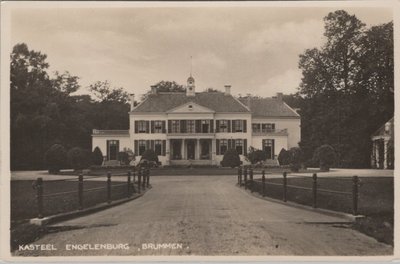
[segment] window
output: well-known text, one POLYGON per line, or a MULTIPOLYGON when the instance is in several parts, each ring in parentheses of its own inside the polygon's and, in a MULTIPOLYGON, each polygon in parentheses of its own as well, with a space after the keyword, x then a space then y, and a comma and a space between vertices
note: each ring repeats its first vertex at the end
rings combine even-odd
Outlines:
POLYGON ((234 124, 235 132, 243 132, 243 120, 233 120, 234 124))
POLYGON ((162 127, 162 121, 154 121, 154 133, 160 133, 164 132, 162 130, 163 125, 162 127))
POLYGON ((158 154, 159 156, 162 155, 162 141, 160 140, 155 140, 154 143, 154 150, 157 156, 158 154))
POLYGON ((239 139, 238 139, 236 140, 235 141, 235 148, 239 155, 243 155, 243 140, 239 139))
POLYGON ((259 124, 255 123, 253 123, 252 126, 253 133, 257 133, 261 132, 261 128, 260 130, 261 124, 257 123, 259 124))
POLYGON ((118 149, 119 147, 119 141, 117 140, 109 140, 108 143, 108 160, 117 160, 117 155, 119 151, 118 149))
POLYGON ((186 129, 187 133, 195 133, 195 121, 193 120, 187 120, 186 125, 186 129))
POLYGON ((145 152, 146 148, 146 141, 144 140, 139 140, 139 156, 140 156, 145 152))
POLYGON ((201 127, 202 133, 209 133, 210 131, 209 132, 210 124, 210 120, 202 120, 201 123, 201 127))
POLYGON ((192 110, 193 109, 193 105, 188 105, 189 110, 192 110))
POLYGON ((180 124, 179 120, 172 120, 171 123, 171 132, 174 133, 180 133, 180 124))
POLYGON ((262 124, 262 131, 263 133, 274 132, 275 128, 275 124, 271 123, 264 123, 266 124, 262 124))
POLYGON ((147 131, 147 121, 138 121, 138 133, 146 133, 147 131))
POLYGON ((220 155, 224 155, 228 148, 228 141, 225 139, 221 139, 220 142, 220 155))
POLYGON ((222 132, 228 132, 228 120, 220 120, 219 123, 219 131, 222 132))
POLYGON ((263 140, 263 149, 266 153, 266 159, 274 159, 274 140, 272 139, 267 139, 263 140))

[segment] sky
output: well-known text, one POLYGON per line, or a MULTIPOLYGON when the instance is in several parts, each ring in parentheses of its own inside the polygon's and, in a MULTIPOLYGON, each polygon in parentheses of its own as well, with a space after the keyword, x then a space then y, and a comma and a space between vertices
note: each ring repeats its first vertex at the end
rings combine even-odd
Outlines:
POLYGON ((325 40, 323 35, 324 27, 323 18, 330 12, 341 9, 355 15, 363 22, 370 26, 392 21, 391 9, 359 7, 344 8, 338 7, 254 7, 247 6, 237 7, 187 7, 88 8, 47 8, 13 9, 11 19, 11 45, 26 43, 28 48, 47 54, 47 61, 50 65, 50 71, 68 72, 80 77, 80 94, 88 93, 87 86, 94 82, 108 80, 113 87, 122 87, 129 92, 139 96, 149 90, 150 86, 162 80, 175 81, 180 84, 185 84, 191 70, 196 82, 196 92, 211 88, 223 90, 226 83, 232 85, 231 92, 236 95, 250 93, 262 96, 272 96, 279 92, 287 94, 296 92, 302 76, 298 67, 299 55, 309 48, 321 47, 325 40))

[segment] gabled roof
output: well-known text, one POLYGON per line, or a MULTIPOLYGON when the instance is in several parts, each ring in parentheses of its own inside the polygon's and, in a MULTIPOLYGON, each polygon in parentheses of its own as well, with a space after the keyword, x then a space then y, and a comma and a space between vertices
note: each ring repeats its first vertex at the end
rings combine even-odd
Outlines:
POLYGON ((391 136, 394 135, 394 117, 393 117, 384 124, 376 131, 375 132, 372 136, 382 136, 387 135, 391 136), (390 124, 389 131, 386 131, 386 124, 388 123, 390 124))
POLYGON ((299 114, 280 99, 276 98, 251 98, 243 97, 238 99, 249 108, 253 114, 253 117, 272 117, 293 118, 300 118, 299 114))
POLYGON ((247 108, 241 103, 231 95, 226 95, 220 92, 206 92, 196 93, 195 96, 187 96, 186 93, 161 93, 153 94, 149 95, 144 101, 130 112, 137 113, 164 112, 166 112, 172 109, 180 106, 187 103, 191 102, 218 112, 249 113, 249 109, 247 108))

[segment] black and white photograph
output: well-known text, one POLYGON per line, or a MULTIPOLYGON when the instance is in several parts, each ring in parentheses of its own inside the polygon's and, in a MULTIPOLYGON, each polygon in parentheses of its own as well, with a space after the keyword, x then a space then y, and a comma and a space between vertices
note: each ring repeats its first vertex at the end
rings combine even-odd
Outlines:
POLYGON ((184 257, 188 260, 225 257, 231 260, 267 260, 272 257, 321 257, 349 257, 393 259, 395 255, 395 48, 395 12, 399 2, 389 1, 198 2, 6 2, 2 2, 2 26, 1 143, 2 247, 3 257, 18 261, 48 257, 114 257, 124 257, 130 261, 184 257))

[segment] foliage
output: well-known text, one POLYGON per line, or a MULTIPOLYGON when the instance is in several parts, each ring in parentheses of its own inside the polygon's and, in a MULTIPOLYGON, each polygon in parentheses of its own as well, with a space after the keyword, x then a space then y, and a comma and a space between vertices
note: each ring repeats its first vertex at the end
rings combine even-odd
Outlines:
POLYGON ((124 151, 121 151, 119 152, 117 158, 119 162, 120 160, 121 165, 129 165, 129 157, 128 153, 124 151))
POLYGON ((101 102, 116 102, 120 103, 127 104, 129 100, 129 96, 127 92, 126 93, 122 87, 116 88, 111 88, 110 82, 106 81, 97 81, 89 86, 89 89, 97 99, 101 102))
POLYGON ((291 105, 300 108, 301 120, 301 133, 302 137, 300 145, 307 160, 312 158, 314 149, 324 144, 329 144, 336 150, 338 157, 338 164, 342 167, 368 167, 370 163, 371 142, 370 137, 373 132, 382 125, 382 120, 388 120, 394 115, 394 108, 393 22, 367 28, 365 24, 355 17, 342 10, 329 13, 324 19, 326 43, 321 47, 309 49, 300 55, 299 67, 303 75, 298 94, 283 98, 287 101, 291 101, 291 105))
POLYGON ((326 144, 321 146, 315 150, 313 160, 319 164, 321 170, 324 171, 329 171, 330 167, 334 165, 336 160, 336 154, 334 148, 331 146, 326 144))
POLYGON ((157 163, 159 162, 157 154, 151 149, 147 149, 147 151, 146 149, 142 155, 141 160, 153 161, 157 163))
MULTIPOLYGON (((165 81, 163 80, 151 86, 157 90, 157 92, 185 92, 186 90, 185 86, 179 84, 174 81, 165 81)), ((150 93, 151 95, 151 91, 150 89, 147 93, 143 94, 142 98, 142 102, 150 93)))
POLYGON ((208 88, 203 92, 208 92, 209 93, 213 92, 222 93, 220 90, 210 87, 208 88))
POLYGON ((221 162, 221 166, 224 167, 229 167, 233 168, 239 166, 240 166, 240 159, 239 155, 235 149, 228 149, 225 153, 221 162))
POLYGON ((278 156, 278 160, 280 165, 289 165, 290 163, 290 156, 289 151, 285 150, 287 149, 282 148, 278 156))
POLYGON ((289 163, 292 171, 297 172, 298 172, 301 166, 302 158, 302 152, 300 148, 298 147, 292 147, 294 148, 290 148, 288 152, 289 159, 289 163))
POLYGON ((57 173, 63 168, 67 165, 67 153, 63 145, 58 144, 54 144, 46 151, 45 156, 45 162, 47 166, 49 173, 57 173))
POLYGON ((103 161, 103 155, 99 147, 96 147, 92 153, 92 164, 95 165, 102 165, 103 161))
POLYGON ((256 164, 256 163, 265 161, 267 156, 266 152, 261 150, 256 149, 252 147, 250 147, 250 150, 248 154, 248 158, 252 164, 256 164))
POLYGON ((91 164, 91 152, 88 151, 78 147, 74 147, 69 150, 67 154, 70 165, 74 170, 80 170, 89 168, 91 164))

